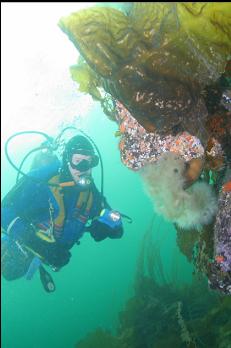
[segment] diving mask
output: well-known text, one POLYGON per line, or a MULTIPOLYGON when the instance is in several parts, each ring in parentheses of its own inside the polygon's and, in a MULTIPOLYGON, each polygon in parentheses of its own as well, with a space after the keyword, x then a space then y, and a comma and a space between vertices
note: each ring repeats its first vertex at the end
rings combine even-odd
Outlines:
POLYGON ((73 161, 71 161, 69 162, 71 167, 81 172, 85 172, 94 167, 98 165, 98 162, 99 160, 97 156, 94 156, 89 159, 90 160, 82 159, 79 163, 75 164, 74 165, 73 161))
POLYGON ((91 164, 91 160, 86 160, 84 159, 79 162, 80 163, 74 164, 73 162, 69 162, 71 167, 74 169, 75 169, 81 172, 84 172, 90 169, 91 168, 92 168, 91 164))

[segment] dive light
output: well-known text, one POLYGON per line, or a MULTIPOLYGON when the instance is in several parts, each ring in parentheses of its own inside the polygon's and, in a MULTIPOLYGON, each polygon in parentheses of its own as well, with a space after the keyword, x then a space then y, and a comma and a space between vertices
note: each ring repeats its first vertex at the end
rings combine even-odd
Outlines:
POLYGON ((109 215, 112 221, 116 222, 116 221, 120 220, 121 217, 119 212, 117 211, 111 210, 113 211, 110 211, 109 215))
POLYGON ((117 227, 121 225, 121 216, 119 212, 114 210, 104 209, 101 212, 99 217, 98 220, 99 221, 106 224, 111 227, 113 228, 117 227))
POLYGON ((82 187, 88 186, 90 185, 92 181, 90 177, 88 176, 82 176, 78 182, 79 185, 84 186, 82 187))

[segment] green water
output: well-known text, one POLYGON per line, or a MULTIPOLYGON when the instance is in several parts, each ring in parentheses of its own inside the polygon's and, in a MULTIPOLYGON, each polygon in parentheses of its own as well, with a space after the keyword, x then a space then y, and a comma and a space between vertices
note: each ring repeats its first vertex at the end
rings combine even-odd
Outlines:
MULTIPOLYGON (((141 180, 138 174, 124 167, 120 161, 120 155, 118 149, 118 138, 113 137, 117 128, 116 124, 108 120, 97 103, 87 117, 90 121, 86 130, 97 144, 103 157, 105 176, 104 192, 112 207, 130 216, 133 220, 132 224, 124 223, 125 232, 123 238, 116 240, 107 240, 97 243, 88 234, 83 237, 80 245, 73 248, 71 262, 58 273, 52 273, 57 289, 55 293, 49 294, 44 291, 37 273, 31 282, 24 279, 8 282, 2 279, 2 348, 53 348, 74 347, 75 343, 89 332, 98 327, 102 327, 115 332, 118 324, 118 315, 127 300, 133 293, 134 276, 139 248, 144 234, 151 222, 153 215, 152 205, 148 197, 144 192, 141 180)), ((171 225, 156 216, 154 232, 157 239, 161 241, 161 250, 166 270, 170 268, 172 256, 176 253, 175 232, 171 225)), ((2 177, 3 187, 2 194, 4 195, 14 182, 16 174, 3 157, 2 177)), ((191 270, 184 257, 180 255, 180 268, 183 277, 190 278, 191 270)), ((99 181, 99 170, 95 169, 96 181, 99 181)), ((17 157, 21 156, 19 147, 17 157)))

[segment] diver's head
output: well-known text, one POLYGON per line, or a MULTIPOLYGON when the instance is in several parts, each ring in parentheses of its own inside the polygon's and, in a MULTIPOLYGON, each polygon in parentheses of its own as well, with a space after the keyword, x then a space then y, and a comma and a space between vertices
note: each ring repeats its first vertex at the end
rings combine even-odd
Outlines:
POLYGON ((99 159, 97 155, 95 154, 93 146, 87 138, 81 135, 77 135, 70 139, 68 143, 66 144, 65 149, 63 154, 63 158, 62 171, 66 179, 73 179, 76 183, 80 183, 81 177, 91 176, 91 172, 92 168, 98 165, 99 159))

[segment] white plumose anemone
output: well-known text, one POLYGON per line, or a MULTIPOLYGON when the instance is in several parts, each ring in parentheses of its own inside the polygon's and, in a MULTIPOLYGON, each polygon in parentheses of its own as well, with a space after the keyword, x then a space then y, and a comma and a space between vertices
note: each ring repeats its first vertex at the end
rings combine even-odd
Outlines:
POLYGON ((184 188, 185 180, 183 175, 185 170, 185 161, 174 153, 168 152, 163 154, 157 163, 144 166, 141 172, 143 178, 148 192, 152 200, 153 200, 156 212, 162 215, 167 219, 175 223, 185 229, 198 228, 211 222, 217 211, 217 199, 212 187, 208 184, 204 182, 196 182, 186 190, 184 188))

